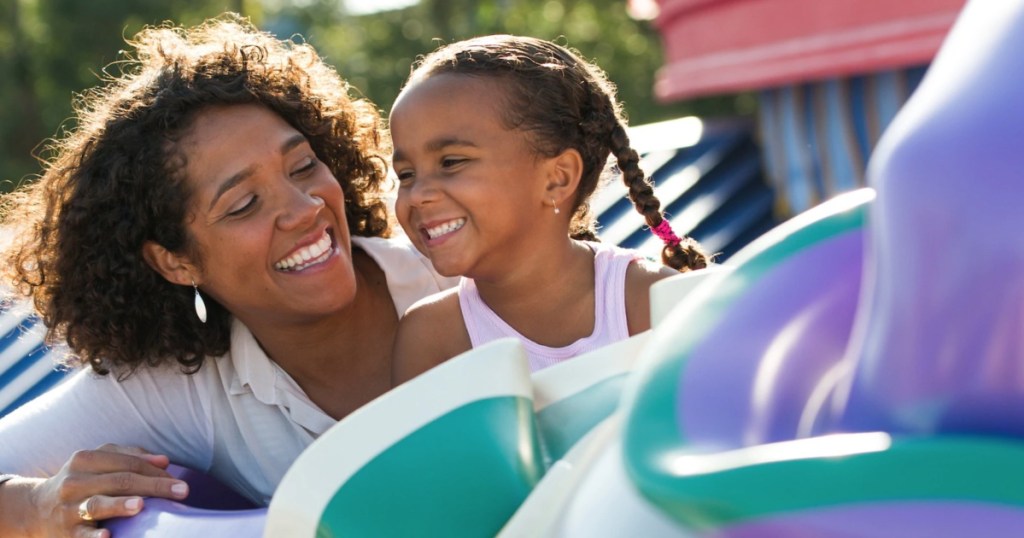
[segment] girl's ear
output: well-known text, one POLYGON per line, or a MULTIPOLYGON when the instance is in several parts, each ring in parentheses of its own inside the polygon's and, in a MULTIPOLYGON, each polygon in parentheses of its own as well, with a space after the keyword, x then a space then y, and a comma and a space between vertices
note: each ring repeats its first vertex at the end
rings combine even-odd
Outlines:
POLYGON ((191 286, 199 273, 187 257, 173 253, 158 243, 151 241, 146 241, 142 248, 143 257, 147 264, 167 280, 174 284, 191 286))
POLYGON ((553 201, 561 207, 567 200, 571 200, 575 195, 583 173, 583 158, 576 149, 569 148, 548 161, 548 171, 543 203, 547 204, 553 201))

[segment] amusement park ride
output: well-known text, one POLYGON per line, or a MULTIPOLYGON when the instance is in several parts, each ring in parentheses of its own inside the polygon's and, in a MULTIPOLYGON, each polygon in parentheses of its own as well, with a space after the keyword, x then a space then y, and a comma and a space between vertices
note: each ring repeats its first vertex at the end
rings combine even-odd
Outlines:
POLYGON ((306 450, 285 476, 267 509, 247 507, 206 477, 181 470, 193 482, 191 506, 150 498, 140 516, 107 523, 115 536, 534 536, 1017 536, 1024 524, 1024 328, 1024 246, 1012 238, 1023 228, 1024 58, 1024 0, 970 0, 915 93, 886 131, 868 166, 868 188, 841 195, 774 228, 718 266, 667 280, 651 289, 654 327, 650 332, 531 375, 518 342, 507 339, 470 351, 387 393, 341 421, 306 450))

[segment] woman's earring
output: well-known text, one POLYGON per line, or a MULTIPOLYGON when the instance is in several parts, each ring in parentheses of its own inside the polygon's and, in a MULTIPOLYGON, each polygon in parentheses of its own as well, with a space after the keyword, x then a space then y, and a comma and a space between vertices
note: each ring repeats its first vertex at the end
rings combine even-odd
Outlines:
POLYGON ((192 283, 195 293, 194 305, 196 314, 200 321, 205 324, 207 320, 207 311, 206 306, 198 290, 197 286, 192 279, 192 283))
POLYGON ((560 214, 560 210, 554 198, 552 196, 551 200, 554 214, 556 215, 560 214))

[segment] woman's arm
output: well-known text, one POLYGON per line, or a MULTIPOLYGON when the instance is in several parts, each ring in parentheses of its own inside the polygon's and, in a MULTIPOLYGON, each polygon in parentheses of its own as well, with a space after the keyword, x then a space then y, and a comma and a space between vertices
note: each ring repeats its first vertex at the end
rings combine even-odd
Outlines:
POLYGON ((137 514, 144 504, 143 496, 181 499, 187 496, 188 489, 185 483, 169 476, 164 469, 168 466, 168 457, 144 453, 141 449, 108 445, 95 450, 77 451, 55 476, 46 479, 15 477, 0 486, 0 535, 13 537, 58 536, 84 536, 105 537, 110 535, 108 531, 96 528, 96 521, 117 517, 127 517, 137 514))
POLYGON ((170 456, 178 462, 183 446, 190 446, 193 453, 188 461, 181 463, 202 469, 209 464, 209 451, 201 421, 201 412, 192 408, 190 380, 183 374, 159 375, 148 369, 141 370, 121 383, 112 376, 100 377, 82 371, 59 386, 0 420, 0 471, 23 475, 0 486, 0 536, 76 535, 90 536, 95 522, 83 521, 79 514, 80 507, 94 520, 133 515, 141 508, 141 495, 180 499, 187 495, 187 485, 169 477, 165 471, 170 456), (138 445, 158 454, 149 453, 138 445))
POLYGON ((457 291, 453 289, 427 298, 413 305, 401 319, 396 335, 392 358, 392 386, 396 386, 465 351, 472 347, 459 307, 457 291))

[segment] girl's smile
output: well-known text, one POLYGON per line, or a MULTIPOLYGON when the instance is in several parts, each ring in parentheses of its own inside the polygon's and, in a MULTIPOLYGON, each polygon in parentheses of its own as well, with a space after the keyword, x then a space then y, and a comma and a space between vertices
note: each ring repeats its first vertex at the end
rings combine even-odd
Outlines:
POLYGON ((449 236, 462 228, 466 222, 466 218, 459 218, 436 224, 429 224, 421 225, 420 232, 426 235, 427 244, 437 244, 445 239, 449 236))
POLYGON ((398 220, 418 249, 429 257, 437 271, 446 276, 462 275, 480 278, 503 271, 509 264, 536 249, 535 220, 550 218, 550 204, 544 196, 547 159, 533 151, 526 133, 505 126, 500 109, 502 88, 496 81, 456 75, 440 75, 417 83, 403 91, 392 112, 391 129, 394 146, 393 166, 400 182, 396 208, 398 220))

